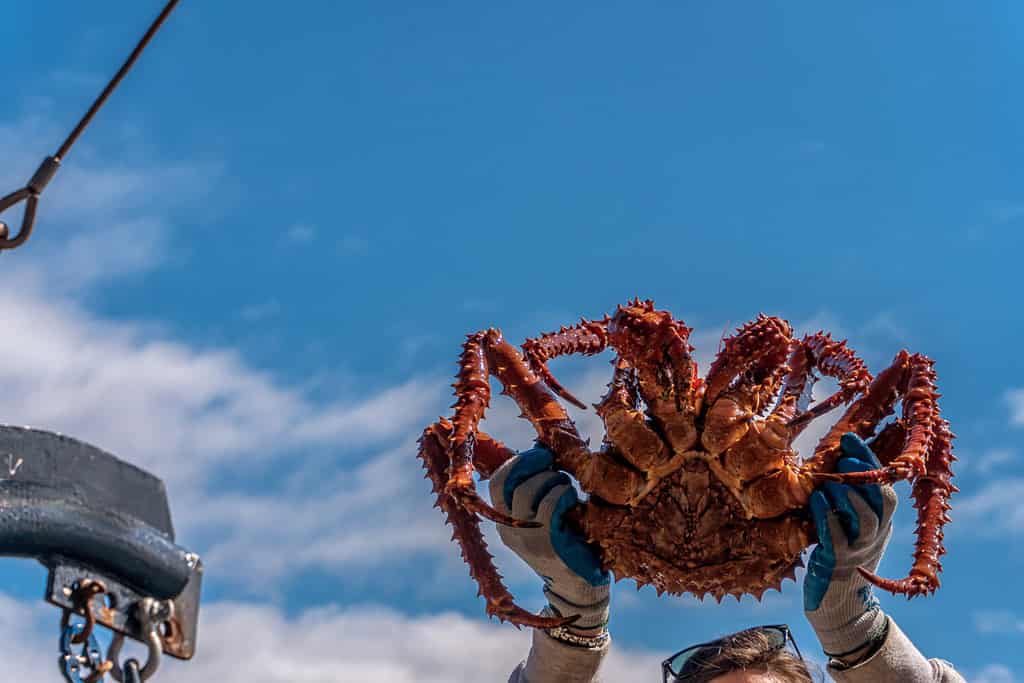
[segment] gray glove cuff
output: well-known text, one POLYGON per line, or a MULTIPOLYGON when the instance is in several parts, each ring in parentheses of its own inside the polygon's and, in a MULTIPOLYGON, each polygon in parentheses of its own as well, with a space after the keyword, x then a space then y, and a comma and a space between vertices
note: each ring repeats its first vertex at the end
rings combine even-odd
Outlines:
POLYGON ((866 612, 861 612, 853 616, 851 620, 847 622, 837 621, 830 625, 812 623, 820 643, 825 654, 831 657, 842 657, 854 652, 884 636, 888 618, 880 608, 876 607, 866 612))
POLYGON ((608 623, 610 612, 610 595, 608 586, 594 587, 593 596, 598 601, 585 604, 580 604, 568 600, 552 590, 549 586, 545 586, 544 594, 548 601, 550 606, 558 615, 567 616, 579 614, 580 618, 568 628, 583 634, 588 631, 602 632, 608 623))

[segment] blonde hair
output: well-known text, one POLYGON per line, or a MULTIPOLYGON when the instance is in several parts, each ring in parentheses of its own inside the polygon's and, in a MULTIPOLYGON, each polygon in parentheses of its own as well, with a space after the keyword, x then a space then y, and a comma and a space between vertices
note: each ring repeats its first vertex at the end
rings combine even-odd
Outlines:
POLYGON ((711 683, 715 678, 734 672, 747 670, 770 674, 787 683, 813 683, 824 680, 820 673, 784 647, 780 649, 765 632, 752 630, 735 634, 699 651, 688 660, 680 673, 680 677, 688 683, 711 683))

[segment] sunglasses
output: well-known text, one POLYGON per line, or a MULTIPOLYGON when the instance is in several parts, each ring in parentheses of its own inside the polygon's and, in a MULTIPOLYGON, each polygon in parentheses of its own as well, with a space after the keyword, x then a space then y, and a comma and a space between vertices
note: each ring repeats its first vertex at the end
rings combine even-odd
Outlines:
POLYGON ((803 659, 789 628, 787 625, 766 625, 749 629, 711 641, 690 646, 678 652, 662 662, 663 683, 684 683, 692 677, 692 672, 686 672, 687 665, 697 657, 710 657, 720 654, 725 644, 738 636, 748 634, 759 633, 765 636, 769 643, 768 653, 784 649, 787 643, 792 643, 793 649, 799 658, 803 659))

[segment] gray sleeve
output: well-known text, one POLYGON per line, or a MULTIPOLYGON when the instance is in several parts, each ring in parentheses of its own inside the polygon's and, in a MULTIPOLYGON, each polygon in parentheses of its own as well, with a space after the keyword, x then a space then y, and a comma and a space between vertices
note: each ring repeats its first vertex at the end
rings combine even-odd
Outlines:
POLYGON ((847 669, 840 669, 833 666, 828 666, 828 673, 838 683, 966 683, 965 679, 956 671, 950 663, 939 659, 926 659, 889 616, 888 636, 879 651, 863 663, 847 669))
POLYGON ((511 674, 508 683, 600 683, 599 669, 610 646, 610 637, 600 648, 592 649, 580 648, 562 643, 552 638, 542 630, 534 629, 532 646, 527 660, 519 665, 511 674))

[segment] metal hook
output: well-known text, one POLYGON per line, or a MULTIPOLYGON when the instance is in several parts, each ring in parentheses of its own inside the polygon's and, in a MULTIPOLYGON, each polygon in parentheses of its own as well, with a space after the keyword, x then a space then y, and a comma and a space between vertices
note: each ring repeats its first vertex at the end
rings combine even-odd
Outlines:
POLYGON ((26 202, 21 228, 15 237, 9 238, 9 227, 0 220, 0 250, 16 248, 26 241, 30 235, 34 226, 37 206, 40 195, 60 167, 60 162, 59 158, 51 156, 45 159, 25 187, 10 194, 0 199, 0 214, 22 201, 26 202))
MULTIPOLYGON (((106 592, 106 587, 100 580, 85 579, 75 588, 72 598, 78 609, 82 610, 86 619, 82 633, 75 635, 70 642, 80 644, 86 642, 92 634, 96 621, 96 616, 92 609, 92 599, 106 592)), ((66 629, 70 622, 71 610, 64 610, 61 621, 61 628, 66 629)))
POLYGON ((109 674, 120 683, 133 683, 135 672, 129 673, 133 665, 137 673, 137 680, 145 682, 155 673, 160 663, 162 648, 159 625, 173 617, 173 603, 166 601, 158 601, 151 598, 145 598, 137 604, 137 617, 144 627, 148 652, 146 663, 139 670, 137 661, 128 659, 123 670, 119 662, 119 657, 124 641, 124 634, 116 633, 107 651, 107 659, 114 663, 109 674))
POLYGON ((22 201, 26 202, 25 210, 20 230, 14 238, 9 237, 9 227, 0 220, 0 251, 18 247, 28 239, 34 226, 37 206, 40 195, 60 167, 60 163, 99 110, 135 63, 152 38, 162 25, 177 4, 179 0, 168 0, 160 14, 152 23, 127 59, 115 75, 109 82, 54 155, 45 159, 25 187, 0 199, 0 214, 22 201))

